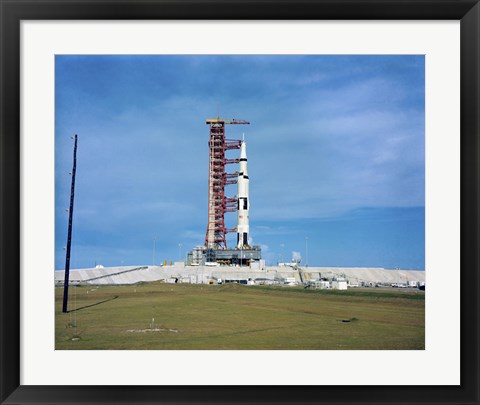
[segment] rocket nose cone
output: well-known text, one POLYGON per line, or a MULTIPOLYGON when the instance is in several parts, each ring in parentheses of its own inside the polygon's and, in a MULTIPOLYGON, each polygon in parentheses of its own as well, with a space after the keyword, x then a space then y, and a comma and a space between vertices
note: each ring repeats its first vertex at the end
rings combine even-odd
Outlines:
POLYGON ((247 158, 246 151, 246 142, 244 141, 243 140, 241 144, 240 157, 241 159, 244 158, 246 159, 247 158))

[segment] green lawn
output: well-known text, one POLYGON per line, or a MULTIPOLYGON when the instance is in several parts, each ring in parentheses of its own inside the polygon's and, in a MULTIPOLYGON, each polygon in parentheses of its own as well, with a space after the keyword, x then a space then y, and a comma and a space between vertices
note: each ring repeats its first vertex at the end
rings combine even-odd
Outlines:
POLYGON ((393 349, 425 349, 424 293, 395 290, 349 290, 345 291, 307 290, 300 287, 280 287, 246 286, 236 284, 210 285, 166 284, 156 282, 130 286, 94 286, 70 287, 69 313, 63 315, 61 311, 63 288, 56 288, 56 349, 174 349, 227 349, 231 350, 244 349, 322 350, 341 349, 369 350, 376 349, 388 350, 393 349), (157 332, 144 330, 152 328, 152 317, 157 332))

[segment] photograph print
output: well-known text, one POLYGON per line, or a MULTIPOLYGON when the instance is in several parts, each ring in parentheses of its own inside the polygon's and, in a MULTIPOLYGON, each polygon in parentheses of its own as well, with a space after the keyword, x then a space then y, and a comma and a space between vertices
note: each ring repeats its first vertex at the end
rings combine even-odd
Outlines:
POLYGON ((425 350, 425 55, 55 55, 55 350, 425 350))

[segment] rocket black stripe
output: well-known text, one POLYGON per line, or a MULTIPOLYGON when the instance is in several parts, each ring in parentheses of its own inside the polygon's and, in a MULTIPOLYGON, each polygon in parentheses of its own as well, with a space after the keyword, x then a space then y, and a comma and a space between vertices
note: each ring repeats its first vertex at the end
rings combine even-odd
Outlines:
POLYGON ((239 161, 247 161, 247 158, 240 158, 239 161))

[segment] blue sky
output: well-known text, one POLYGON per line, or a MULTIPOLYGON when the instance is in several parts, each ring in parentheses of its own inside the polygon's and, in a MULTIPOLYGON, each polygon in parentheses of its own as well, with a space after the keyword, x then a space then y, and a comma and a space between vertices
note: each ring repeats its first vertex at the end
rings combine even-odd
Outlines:
MULTIPOLYGON (((203 244, 207 221, 208 127, 204 120, 217 116, 249 120, 250 126, 227 125, 227 138, 239 139, 245 131, 249 164, 251 209, 250 226, 253 243, 261 245, 268 264, 290 259, 297 251, 310 266, 367 266, 393 268, 424 269, 425 221, 425 99, 424 56, 295 56, 291 55, 147 56, 86 56, 58 55, 55 61, 55 239, 55 269, 64 269, 66 240, 73 146, 70 136, 76 133, 79 137, 71 267, 80 267, 152 264, 155 237, 157 262, 178 259, 194 246, 203 244)), ((227 227, 235 227, 236 214, 226 214, 227 227)), ((236 186, 227 186, 227 195, 236 196, 236 186)), ((233 247, 235 235, 230 233, 226 243, 233 247)), ((228 165, 226 171, 235 172, 235 165, 228 165)), ((239 151, 228 151, 228 157, 234 157, 239 151)))

